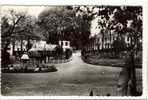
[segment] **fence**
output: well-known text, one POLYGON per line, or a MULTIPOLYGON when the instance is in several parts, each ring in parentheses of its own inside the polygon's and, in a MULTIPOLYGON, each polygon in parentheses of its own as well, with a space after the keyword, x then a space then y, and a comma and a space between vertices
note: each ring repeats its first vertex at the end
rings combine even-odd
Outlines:
POLYGON ((51 64, 55 64, 64 63, 68 62, 72 60, 71 56, 70 58, 66 59, 50 59, 47 63, 51 64))
POLYGON ((34 53, 31 53, 30 55, 30 63, 33 63, 34 66, 40 64, 56 64, 69 62, 71 60, 72 52, 73 51, 66 52, 62 52, 58 53, 55 51, 50 52, 48 51, 49 52, 43 51, 44 52, 41 51, 39 52, 38 52, 33 55, 31 55, 32 54, 34 53), (35 55, 37 56, 34 56, 35 55))

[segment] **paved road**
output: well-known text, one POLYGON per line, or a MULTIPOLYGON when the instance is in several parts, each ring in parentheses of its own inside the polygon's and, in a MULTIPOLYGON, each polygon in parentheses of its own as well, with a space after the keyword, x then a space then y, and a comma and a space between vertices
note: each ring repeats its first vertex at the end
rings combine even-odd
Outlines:
MULTIPOLYGON (((6 95, 47 95, 45 96, 53 95, 64 96, 69 95, 67 96, 75 95, 80 96, 78 95, 84 96, 88 96, 91 89, 94 93, 96 95, 106 95, 108 92, 112 95, 116 95, 116 89, 118 78, 119 73, 121 69, 121 68, 101 66, 92 65, 84 63, 81 59, 80 52, 76 52, 78 53, 73 53, 73 56, 71 61, 67 63, 61 64, 57 64, 56 67, 58 70, 57 72, 45 73, 8 73, 2 74, 2 84, 3 94, 6 95)), ((137 71, 138 78, 138 82, 141 83, 141 71, 139 68, 137 71)))

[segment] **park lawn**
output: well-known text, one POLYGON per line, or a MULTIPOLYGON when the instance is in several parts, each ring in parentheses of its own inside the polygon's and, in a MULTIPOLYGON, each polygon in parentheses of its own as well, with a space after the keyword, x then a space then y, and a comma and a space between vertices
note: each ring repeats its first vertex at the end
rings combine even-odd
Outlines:
MULTIPOLYGON (((102 57, 101 59, 100 55, 94 54, 96 55, 93 54, 91 55, 89 55, 85 57, 82 57, 83 61, 90 64, 97 65, 107 66, 118 67, 124 67, 125 66, 125 62, 124 59, 118 58, 120 59, 114 58, 104 58, 102 57)), ((142 66, 142 64, 135 64, 137 68, 141 68, 142 66)))
POLYGON ((82 58, 85 62, 90 64, 97 65, 110 66, 115 66, 118 67, 116 66, 120 67, 124 66, 125 63, 123 59, 117 59, 113 58, 115 59, 107 58, 100 58, 100 56, 96 55, 90 55, 86 57, 82 57, 82 58))
MULTIPOLYGON (((55 66, 58 70, 58 71, 50 73, 2 73, 2 95, 7 96, 58 96, 89 96, 90 90, 93 90, 94 95, 97 96, 106 96, 106 94, 110 93, 112 97, 113 96, 117 96, 117 86, 119 75, 121 69, 120 67, 102 66, 87 64, 83 61, 82 60, 79 52, 74 54, 73 53, 73 57, 71 61, 67 63, 60 64, 56 64, 55 66)), ((142 92, 142 69, 136 69, 137 85, 137 90, 141 92, 142 92)))

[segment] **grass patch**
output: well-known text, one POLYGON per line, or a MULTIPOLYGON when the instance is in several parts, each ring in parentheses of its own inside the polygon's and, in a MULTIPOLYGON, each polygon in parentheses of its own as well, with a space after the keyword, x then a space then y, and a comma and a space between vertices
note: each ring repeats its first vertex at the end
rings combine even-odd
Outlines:
MULTIPOLYGON (((114 58, 104 58, 99 56, 101 55, 96 55, 98 54, 94 55, 88 55, 84 57, 85 56, 82 56, 82 60, 87 63, 89 64, 98 65, 106 66, 119 67, 124 67, 125 66, 125 62, 124 59, 118 58, 120 59, 114 58)), ((135 64, 136 68, 141 68, 142 66, 142 64, 135 64)))

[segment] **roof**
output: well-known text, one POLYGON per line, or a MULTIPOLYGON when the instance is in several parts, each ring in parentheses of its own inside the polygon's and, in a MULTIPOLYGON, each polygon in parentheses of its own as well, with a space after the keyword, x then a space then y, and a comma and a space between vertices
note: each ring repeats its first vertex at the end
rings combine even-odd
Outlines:
POLYGON ((29 60, 29 56, 27 54, 23 54, 21 58, 23 60, 29 60))
POLYGON ((48 51, 54 51, 57 45, 50 44, 46 44, 45 46, 45 50, 48 51))
POLYGON ((57 45, 49 44, 44 44, 43 46, 39 46, 33 47, 28 51, 45 51, 43 50, 50 51, 54 51, 57 45))

